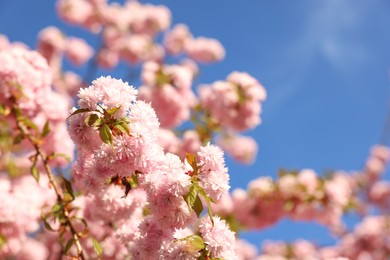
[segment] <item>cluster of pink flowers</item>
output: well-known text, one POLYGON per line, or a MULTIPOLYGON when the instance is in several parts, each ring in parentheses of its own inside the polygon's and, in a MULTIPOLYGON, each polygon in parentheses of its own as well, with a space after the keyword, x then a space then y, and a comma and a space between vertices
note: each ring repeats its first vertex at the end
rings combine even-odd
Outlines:
POLYGON ((42 210, 46 208, 47 212, 56 200, 54 194, 47 186, 48 179, 43 177, 38 185, 32 176, 24 175, 10 180, 8 176, 5 172, 0 172, 0 231, 2 246, 0 249, 0 258, 6 259, 9 257, 15 257, 19 259, 29 259, 29 257, 35 257, 38 259, 44 259, 48 253, 45 245, 29 237, 29 234, 39 231, 42 210), (34 251, 30 250, 35 247, 34 251))
POLYGON ((218 40, 210 38, 202 37, 194 38, 186 25, 182 24, 177 24, 173 29, 166 34, 164 41, 164 46, 168 53, 174 55, 185 54, 192 59, 198 62, 209 63, 219 61, 223 59, 225 55, 225 51, 222 45, 218 40))
MULTIPOLYGON (((69 158, 73 158, 73 154, 74 146, 70 140, 69 136, 66 132, 65 119, 67 118, 70 105, 70 100, 55 92, 51 87, 51 75, 50 70, 44 58, 34 51, 28 50, 17 45, 10 44, 9 46, 0 52, 0 103, 6 108, 11 109, 16 101, 21 113, 35 124, 38 129, 43 129, 46 122, 49 123, 51 130, 43 141, 43 147, 47 154, 58 153, 66 154, 69 158)), ((18 154, 21 158, 30 156, 32 148, 26 143, 22 143, 18 154)), ((11 114, 5 117, 11 128, 15 128, 16 121, 14 116, 11 114)), ((57 165, 66 165, 67 163, 63 158, 57 158, 53 163, 57 165)))
MULTIPOLYGON (((95 216, 107 223, 115 223, 116 233, 131 248, 130 253, 137 258, 155 258, 162 249, 161 245, 175 245, 174 235, 177 230, 196 224, 198 217, 185 198, 198 182, 199 187, 205 192, 206 196, 215 201, 228 192, 229 186, 229 178, 224 162, 222 150, 212 144, 201 148, 197 155, 196 170, 192 168, 177 156, 169 153, 165 154, 156 141, 159 130, 159 124, 156 115, 150 105, 136 99, 137 91, 126 83, 110 77, 101 77, 94 81, 90 87, 80 90, 78 104, 80 108, 75 109, 69 120, 69 132, 77 147, 78 156, 72 172, 76 187, 94 201, 95 216), (114 132, 116 122, 123 122, 129 133, 113 134, 111 144, 106 143, 102 137, 100 128, 104 125, 108 125, 108 131, 114 132), (123 181, 127 181, 136 177, 137 183, 126 196, 126 201, 120 202, 125 193, 123 189, 123 181), (146 218, 142 217, 142 208, 147 208, 151 215, 146 218), (132 216, 132 223, 123 220, 124 216, 132 216), (146 194, 146 201, 141 199, 140 194, 146 194), (94 117, 92 124, 86 123, 94 117), (131 194, 137 194, 137 199, 131 194), (195 175, 197 179, 190 178, 195 175), (129 223, 133 228, 128 228, 129 223), (130 201, 127 196, 131 197, 130 201)), ((230 242, 224 241, 229 249, 234 242, 234 235, 230 242)), ((207 249, 216 256, 220 255, 223 248, 216 253, 207 249)), ((209 243, 205 238, 204 243, 209 243)), ((230 232, 227 228, 225 232, 230 232)))
POLYGON ((148 62, 144 64, 141 76, 144 85, 140 87, 140 99, 150 102, 155 110, 163 128, 172 128, 177 126, 188 120, 190 116, 190 109, 195 105, 196 99, 191 87, 192 83, 193 75, 187 67, 179 65, 162 66, 155 62, 148 62))
MULTIPOLYGON (((343 234, 345 231, 345 227, 342 221, 343 214, 354 209, 361 212, 363 207, 368 205, 363 203, 362 196, 368 197, 374 203, 379 203, 384 209, 389 202, 389 194, 387 181, 379 181, 369 185, 362 183, 358 183, 359 180, 367 179, 367 172, 363 172, 352 175, 344 172, 336 172, 329 178, 323 178, 318 176, 314 171, 307 169, 294 173, 283 173, 281 177, 275 181, 268 177, 261 177, 249 183, 247 191, 241 189, 237 189, 232 192, 231 196, 224 196, 220 204, 215 205, 214 210, 223 217, 232 217, 238 221, 241 226, 251 229, 261 229, 272 225, 284 217, 288 217, 294 220, 301 221, 315 221, 327 226, 336 234, 343 234), (374 193, 373 188, 383 186, 385 186, 374 193)), ((382 150, 382 155, 387 153, 389 150, 383 146, 374 148, 382 150)))
POLYGON ((38 45, 37 50, 50 62, 58 62, 59 56, 63 54, 75 65, 79 66, 85 63, 92 57, 94 52, 92 47, 88 45, 88 44, 84 39, 75 37, 66 37, 58 28, 54 27, 48 27, 40 32, 38 40, 38 45))
POLYGON ((244 131, 255 127, 260 124, 261 102, 265 100, 266 96, 265 90, 261 84, 247 73, 237 72, 233 72, 228 76, 226 81, 219 81, 215 82, 210 86, 203 86, 199 89, 199 93, 202 106, 208 110, 214 120, 222 127, 236 131, 244 131))
POLYGON ((38 40, 37 51, 46 59, 49 64, 52 74, 54 87, 62 94, 66 94, 72 97, 76 94, 82 85, 82 80, 76 73, 69 71, 62 71, 62 67, 61 65, 63 57, 66 57, 73 65, 80 66, 86 64, 89 59, 93 56, 94 50, 84 39, 76 37, 68 37, 56 27, 50 26, 41 31, 38 36, 38 40))
POLYGON ((252 137, 246 136, 230 134, 225 135, 221 136, 217 139, 217 143, 224 151, 230 155, 236 160, 242 163, 251 164, 255 159, 257 154, 258 146, 256 142, 252 137))
POLYGON ((387 259, 390 252, 390 247, 388 243, 388 239, 390 232, 389 224, 390 218, 383 216, 371 216, 363 219, 361 223, 357 225, 353 231, 342 236, 337 245, 331 246, 320 246, 306 240, 298 240, 292 243, 266 241, 263 243, 261 253, 256 258, 256 252, 252 250, 251 258, 246 259, 259 259, 263 260, 270 259, 311 259, 336 260, 359 259, 387 259))

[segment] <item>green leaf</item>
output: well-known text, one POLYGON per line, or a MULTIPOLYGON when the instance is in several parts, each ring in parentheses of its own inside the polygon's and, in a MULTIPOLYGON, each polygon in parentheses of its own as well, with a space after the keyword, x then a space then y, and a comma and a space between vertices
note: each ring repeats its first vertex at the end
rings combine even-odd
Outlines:
POLYGON ((0 235, 0 251, 2 248, 7 242, 6 238, 1 234, 0 235))
POLYGON ((138 185, 138 176, 134 174, 133 174, 131 178, 130 177, 129 182, 132 188, 136 188, 138 185))
POLYGON ((0 115, 6 116, 10 114, 10 108, 5 106, 1 104, 0 105, 0 115))
POLYGON ((31 169, 31 173, 34 178, 38 183, 39 181, 39 172, 36 166, 36 159, 33 163, 33 166, 32 164, 30 171, 31 169))
POLYGON ((16 118, 18 121, 22 119, 22 112, 20 108, 16 105, 14 105, 13 108, 14 112, 16 116, 16 118))
POLYGON ((196 199, 197 195, 197 191, 194 186, 195 185, 191 185, 189 192, 184 196, 183 197, 187 203, 189 208, 192 209, 196 199))
POLYGON ((73 189, 70 181, 69 181, 65 178, 63 176, 63 179, 67 193, 68 193, 72 196, 73 200, 75 196, 74 195, 73 189))
POLYGON ((76 239, 72 238, 70 239, 69 239, 64 249, 64 254, 66 255, 69 251, 75 241, 75 240, 76 239))
POLYGON ((90 127, 96 127, 100 126, 103 122, 102 118, 101 118, 96 114, 91 114, 87 116, 85 120, 85 124, 90 127))
POLYGON ((202 195, 206 201, 215 203, 215 201, 210 197, 208 195, 204 190, 198 183, 199 182, 193 182, 194 187, 196 188, 200 195, 202 195))
POLYGON ((38 129, 37 125, 27 118, 26 117, 22 117, 20 121, 28 128, 36 130, 38 130, 38 129))
POLYGON ((156 82, 158 86, 163 86, 163 85, 171 83, 171 79, 169 75, 167 75, 161 70, 159 70, 156 74, 156 82))
POLYGON ((19 144, 24 138, 25 137, 23 133, 19 133, 18 135, 14 137, 13 142, 14 145, 19 144))
POLYGON ((56 230, 52 228, 50 224, 48 223, 46 219, 43 219, 44 225, 47 230, 54 232, 56 232, 56 230))
POLYGON ((74 197, 68 193, 66 193, 68 192, 64 193, 64 197, 63 200, 68 203, 69 202, 73 201, 74 199, 74 197))
POLYGON ((48 121, 46 121, 45 126, 44 124, 43 130, 41 134, 42 139, 43 138, 47 136, 50 132, 51 131, 50 126, 48 121))
POLYGON ((125 123, 126 124, 118 124, 114 126, 114 129, 116 129, 120 132, 118 133, 126 134, 130 135, 130 130, 129 126, 125 123))
POLYGON ((84 113, 92 111, 91 110, 87 108, 82 108, 75 110, 68 118, 77 114, 84 113))
POLYGON ((93 246, 95 252, 98 257, 100 257, 103 251, 103 250, 99 242, 96 240, 92 238, 93 246))
POLYGON ((122 118, 122 119, 116 121, 114 127, 115 128, 121 133, 130 135, 130 131, 129 122, 126 118, 122 118))
POLYGON ((17 165, 14 160, 10 159, 10 160, 6 162, 5 169, 10 176, 11 177, 15 177, 20 175, 20 171, 17 165))
POLYGON ((115 107, 107 110, 107 113, 110 115, 114 115, 121 107, 120 105, 119 107, 115 107))
POLYGON ((101 139, 103 142, 111 145, 113 140, 113 137, 110 129, 108 125, 107 124, 103 124, 99 129, 99 135, 101 139))
POLYGON ((206 251, 204 250, 201 252, 205 252, 203 253, 199 256, 197 260, 209 260, 209 258, 206 254, 206 251))
POLYGON ((121 197, 123 198, 126 198, 128 194, 131 190, 132 188, 131 184, 127 179, 126 177, 122 177, 121 180, 122 185, 126 186, 125 187, 125 195, 121 197))
POLYGON ((285 202, 283 207, 285 211, 291 211, 293 209, 294 205, 293 201, 289 200, 290 201, 285 202))
POLYGON ((194 171, 194 175, 197 175, 198 171, 198 166, 197 164, 195 155, 190 153, 187 153, 186 156, 187 162, 190 164, 194 171))
POLYGON ((53 155, 56 157, 61 157, 65 159, 66 161, 70 162, 71 160, 70 156, 67 155, 63 153, 57 153, 53 155))
POLYGON ((201 250, 205 248, 205 244, 203 238, 197 235, 191 235, 189 236, 184 238, 184 240, 185 240, 192 246, 191 249, 193 249, 197 251, 201 250))
POLYGON ((61 214, 62 210, 62 206, 59 204, 57 203, 53 206, 51 211, 54 217, 58 217, 61 214))
POLYGON ((194 202, 192 207, 197 215, 199 217, 203 210, 203 205, 201 200, 199 196, 197 195, 194 202))

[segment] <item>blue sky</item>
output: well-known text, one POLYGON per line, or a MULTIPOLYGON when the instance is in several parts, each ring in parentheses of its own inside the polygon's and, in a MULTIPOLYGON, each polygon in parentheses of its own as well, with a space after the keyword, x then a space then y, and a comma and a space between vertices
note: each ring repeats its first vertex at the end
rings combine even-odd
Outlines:
MULTIPOLYGON (((390 31, 390 2, 385 0, 319 0, 227 1, 177 1, 172 0, 160 1, 155 0, 151 3, 167 5, 172 11, 174 23, 186 23, 195 36, 215 37, 225 45, 227 55, 222 63, 201 66, 200 82, 206 83, 225 78, 232 70, 246 71, 258 79, 267 88, 268 98, 263 107, 262 125, 247 133, 255 137, 259 144, 259 153, 256 162, 249 167, 235 164, 227 158, 233 187, 245 187, 250 180, 263 175, 275 176, 278 169, 282 167, 290 169, 312 168, 319 172, 336 169, 357 170, 362 167, 372 145, 378 143, 384 127, 389 103, 390 31)), ((47 25, 56 25, 71 35, 86 36, 93 46, 97 41, 85 31, 60 22, 56 16, 52 0, 0 0, 0 33, 6 34, 13 41, 21 41, 35 47, 37 33, 47 25)), ((273 229, 244 235, 257 245, 264 239, 285 239, 290 241, 300 237, 316 241, 320 244, 328 244, 333 240, 324 228, 310 224, 293 224, 287 219, 273 229)), ((118 74, 118 72, 102 72, 106 74, 118 74)))

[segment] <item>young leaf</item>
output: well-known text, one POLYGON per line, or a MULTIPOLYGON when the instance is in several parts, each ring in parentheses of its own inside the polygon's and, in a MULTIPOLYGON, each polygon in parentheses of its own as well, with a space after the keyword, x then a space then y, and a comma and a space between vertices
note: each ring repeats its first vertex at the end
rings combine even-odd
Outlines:
POLYGON ((190 164, 194 171, 194 175, 197 175, 198 171, 198 168, 195 155, 190 153, 187 153, 186 156, 187 162, 190 164))
POLYGON ((184 240, 185 240, 191 245, 191 249, 193 249, 197 251, 201 250, 205 248, 205 244, 203 238, 197 235, 191 235, 189 236, 184 238, 184 240))
POLYGON ((196 260, 210 260, 210 258, 208 257, 206 252, 208 251, 205 250, 200 251, 203 253, 198 257, 198 259, 196 260))
POLYGON ((63 200, 66 202, 70 202, 74 200, 74 197, 70 195, 70 194, 66 192, 65 194, 64 192, 64 196, 63 200))
POLYGON ((184 196, 183 197, 187 203, 189 208, 192 209, 194 204, 196 200, 197 195, 197 191, 194 186, 195 185, 191 185, 189 192, 184 196))
POLYGON ((52 228, 50 224, 48 223, 46 219, 43 219, 44 225, 47 230, 54 232, 56 232, 56 230, 52 228))
POLYGON ((23 133, 19 133, 18 135, 14 137, 13 142, 14 145, 18 144, 24 139, 24 135, 23 133))
POLYGON ((122 177, 121 182, 123 186, 124 184, 125 188, 125 195, 121 197, 123 198, 126 198, 129 192, 131 191, 132 187, 130 182, 128 181, 126 177, 122 177))
POLYGON ((27 118, 25 117, 21 117, 23 118, 19 121, 23 121, 22 122, 26 127, 31 129, 38 130, 38 129, 37 125, 27 118))
POLYGON ((111 145, 112 143, 113 137, 110 129, 108 125, 107 124, 103 124, 100 128, 99 126, 99 135, 100 137, 103 142, 111 145))
POLYGON ((54 217, 58 217, 60 214, 62 210, 62 206, 60 204, 56 203, 52 208, 52 210, 51 211, 54 217))
POLYGON ((5 105, 0 104, 0 115, 6 116, 9 115, 10 111, 11 112, 9 107, 3 106, 5 105))
POLYGON ((75 195, 74 197, 74 195, 72 186, 70 181, 69 181, 65 178, 63 178, 63 179, 67 193, 69 193, 69 195, 71 195, 74 200, 75 195))
POLYGON ((87 116, 85 120, 85 124, 90 127, 97 127, 101 125, 103 121, 97 114, 91 114, 87 116))
POLYGON ((115 129, 119 131, 116 131, 122 134, 126 134, 130 135, 130 129, 127 124, 120 123, 122 124, 118 124, 114 126, 114 130, 115 129))
POLYGON ((138 185, 138 176, 135 174, 133 174, 129 181, 130 184, 132 188, 136 188, 138 185))
POLYGON ((45 126, 44 124, 43 130, 41 134, 42 139, 43 138, 47 136, 50 132, 51 131, 50 126, 48 121, 46 121, 45 126))
POLYGON ((87 108, 82 108, 75 110, 71 115, 70 114, 68 118, 74 115, 87 112, 90 112, 91 110, 87 108))
POLYGON ((64 249, 64 255, 66 255, 69 251, 75 241, 74 238, 70 238, 72 239, 69 239, 64 249))
POLYGON ((203 196, 206 201, 215 203, 215 201, 210 197, 209 197, 202 187, 197 183, 199 182, 193 182, 194 187, 195 187, 201 196, 203 196))
POLYGON ((34 178, 38 183, 39 181, 39 172, 36 166, 36 159, 31 167, 31 173, 34 178))
POLYGON ((289 200, 290 201, 286 201, 283 206, 283 207, 285 211, 290 211, 294 208, 294 204, 293 201, 289 200))
POLYGON ((110 115, 114 115, 121 107, 121 106, 117 107, 114 107, 110 109, 107 110, 107 113, 110 115))
POLYGON ((19 120, 17 121, 22 120, 22 112, 20 108, 16 105, 14 105, 13 108, 14 112, 16 116, 16 119, 19 120))
POLYGON ((61 157, 65 159, 66 161, 70 162, 71 160, 71 158, 67 155, 63 153, 57 153, 53 155, 55 156, 53 157, 61 157))
POLYGON ((201 201, 199 196, 197 195, 194 202, 192 207, 197 215, 199 217, 203 210, 203 206, 202 201, 201 201))
POLYGON ((4 236, 0 234, 0 250, 1 250, 3 246, 7 243, 6 237, 4 237, 4 236))
POLYGON ((99 242, 92 238, 93 246, 95 252, 98 257, 100 257, 103 251, 103 250, 99 242))

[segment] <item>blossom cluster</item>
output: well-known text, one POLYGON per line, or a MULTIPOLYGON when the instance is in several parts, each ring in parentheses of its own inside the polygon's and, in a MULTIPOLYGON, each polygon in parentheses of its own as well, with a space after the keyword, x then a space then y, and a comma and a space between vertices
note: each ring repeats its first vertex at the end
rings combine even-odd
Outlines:
MULTIPOLYGON (((155 113, 150 105, 136 99, 137 91, 126 83, 110 77, 100 77, 88 88, 79 90, 78 107, 69 118, 69 132, 76 145, 78 156, 72 172, 76 187, 86 195, 88 200, 93 200, 101 220, 115 225, 116 229, 112 232, 122 239, 130 249, 130 253, 137 258, 146 259, 156 257, 161 250, 169 250, 176 245, 174 234, 180 230, 196 224, 201 212, 193 209, 193 201, 188 197, 197 196, 195 189, 208 199, 218 201, 229 189, 229 177, 225 168, 222 150, 212 144, 201 148, 197 155, 198 161, 191 161, 192 169, 187 161, 183 161, 176 154, 164 153, 162 147, 156 142, 159 131, 159 122, 155 113), (144 216, 142 213, 146 208, 150 215, 144 216), (130 191, 126 194, 126 185, 130 185, 130 191), (129 216, 132 222, 124 221, 129 216), (147 197, 142 201, 142 195, 147 197), (123 195, 128 202, 123 201, 123 195)), ((225 250, 217 249, 210 245, 205 249, 215 257, 225 253, 225 250)), ((225 239, 217 240, 227 248, 234 246, 234 234, 229 241, 225 239)), ((221 224, 221 232, 230 232, 226 224, 221 224)), ((179 251, 175 248, 175 254, 186 254, 186 247, 179 251)), ((206 237, 212 230, 203 234, 204 243, 209 244, 206 237)))
POLYGON ((353 210, 363 213, 370 211, 374 207, 385 210, 390 200, 389 183, 378 178, 384 172, 384 165, 390 161, 390 150, 386 147, 377 145, 373 147, 371 154, 367 161, 365 168, 360 172, 349 173, 341 171, 336 171, 329 176, 321 177, 312 170, 306 169, 296 172, 281 171, 280 176, 277 180, 273 180, 269 177, 260 177, 250 182, 246 191, 242 189, 235 189, 230 196, 224 196, 220 203, 213 208, 219 215, 234 219, 238 228, 257 229, 262 229, 273 225, 283 218, 288 217, 297 221, 315 221, 328 227, 337 235, 343 234, 346 230, 342 220, 344 214, 353 210), (377 168, 371 168, 373 160, 377 161, 377 168), (377 178, 372 178, 373 173, 377 178))

